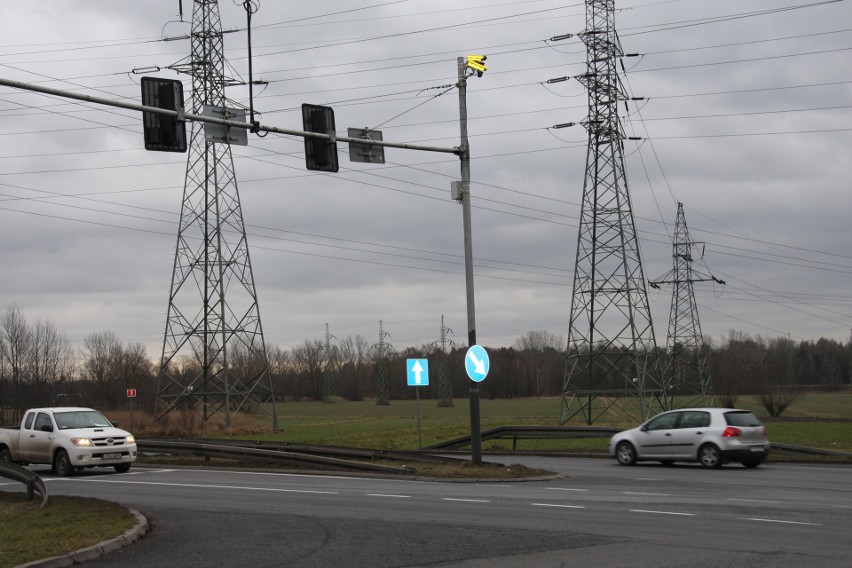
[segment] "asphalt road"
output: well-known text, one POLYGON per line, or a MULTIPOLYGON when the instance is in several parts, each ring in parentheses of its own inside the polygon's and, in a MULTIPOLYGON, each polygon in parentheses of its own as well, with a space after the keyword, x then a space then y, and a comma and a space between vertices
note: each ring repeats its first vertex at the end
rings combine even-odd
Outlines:
POLYGON ((771 464, 753 470, 731 465, 716 471, 690 465, 667 467, 652 464, 622 467, 609 460, 573 458, 499 458, 505 463, 516 462, 565 474, 569 478, 549 481, 453 483, 249 472, 134 468, 129 474, 86 472, 68 480, 43 472, 51 494, 91 496, 122 503, 140 511, 152 522, 149 535, 131 547, 85 564, 94 567, 230 566, 345 567, 442 567, 469 568, 605 566, 609 568, 665 566, 714 567, 852 567, 852 466, 771 464))

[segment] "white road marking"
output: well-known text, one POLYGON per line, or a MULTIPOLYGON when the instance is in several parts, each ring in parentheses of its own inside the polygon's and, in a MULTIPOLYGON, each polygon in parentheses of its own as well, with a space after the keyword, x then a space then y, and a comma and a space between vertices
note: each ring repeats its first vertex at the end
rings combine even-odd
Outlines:
POLYGON ((386 494, 380 494, 368 493, 367 496, 376 497, 398 498, 411 498, 411 495, 386 494))
POLYGON ((106 483, 127 484, 157 486, 211 489, 216 489, 258 491, 290 493, 317 494, 337 495, 340 493, 336 491, 302 490, 274 488, 256 487, 225 485, 201 484, 175 483, 111 480, 104 479, 64 478, 62 480, 90 483, 106 483))
POLYGON ((642 492, 622 491, 622 494, 628 495, 641 496, 670 496, 671 494, 664 493, 642 492))
POLYGON ((750 503, 778 504, 782 502, 778 500, 765 500, 757 499, 735 498, 728 498, 727 501, 750 503))
POLYGON ((586 489, 570 488, 550 487, 545 488, 548 490, 562 491, 581 492, 587 492, 590 490, 586 489))
POLYGON ((571 505, 556 504, 544 503, 531 503, 532 506, 549 507, 559 508, 580 509, 585 509, 585 506, 571 505))
POLYGON ((773 523, 786 524, 796 525, 817 526, 823 526, 817 523, 802 522, 783 520, 774 519, 758 518, 744 518, 744 520, 748 520, 752 521, 773 523))
POLYGON ((460 502, 483 503, 489 503, 491 500, 474 499, 452 498, 443 498, 440 500, 447 501, 460 502))
POLYGON ((695 514, 688 513, 674 512, 667 511, 645 510, 637 510, 631 509, 630 512, 638 513, 655 514, 665 515, 682 516, 695 516, 695 514))

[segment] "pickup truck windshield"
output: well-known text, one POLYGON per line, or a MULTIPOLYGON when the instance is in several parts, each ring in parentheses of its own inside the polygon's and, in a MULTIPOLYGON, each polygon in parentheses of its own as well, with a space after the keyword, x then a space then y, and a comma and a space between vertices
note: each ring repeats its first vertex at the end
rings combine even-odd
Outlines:
POLYGON ((54 418, 60 430, 83 428, 93 428, 110 427, 113 425, 97 411, 73 411, 68 412, 55 413, 54 418))

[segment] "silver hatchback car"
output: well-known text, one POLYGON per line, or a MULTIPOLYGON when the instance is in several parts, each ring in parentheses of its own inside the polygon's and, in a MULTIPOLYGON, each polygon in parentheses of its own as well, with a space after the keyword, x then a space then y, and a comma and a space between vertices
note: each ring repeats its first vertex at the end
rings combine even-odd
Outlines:
POLYGON ((765 428, 751 411, 726 408, 691 408, 664 412, 650 419, 638 427, 621 432, 612 437, 609 448, 610 455, 623 465, 634 465, 637 461, 654 460, 668 465, 676 461, 698 462, 709 468, 717 468, 728 462, 738 462, 747 467, 753 468, 761 464, 768 456, 770 445, 765 428))

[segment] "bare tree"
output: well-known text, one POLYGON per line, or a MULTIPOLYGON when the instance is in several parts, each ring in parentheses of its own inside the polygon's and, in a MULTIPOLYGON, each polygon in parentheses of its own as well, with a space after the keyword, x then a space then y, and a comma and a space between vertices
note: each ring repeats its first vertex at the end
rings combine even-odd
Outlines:
POLYGON ((341 341, 339 346, 340 362, 340 394, 349 400, 362 400, 364 396, 364 388, 369 375, 370 361, 370 345, 368 340, 359 334, 354 337, 350 336, 341 341))
POLYGON ((59 393, 57 388, 64 382, 69 381, 73 375, 76 366, 75 362, 74 351, 69 342, 59 330, 51 323, 47 321, 37 321, 31 333, 31 348, 29 352, 29 366, 31 370, 33 393, 40 404, 46 404, 54 400, 59 393))
POLYGON ((14 304, 0 316, 0 355, 2 355, 2 369, 10 387, 10 399, 8 403, 0 404, 0 406, 7 406, 15 411, 17 418, 23 410, 23 386, 28 381, 27 370, 27 364, 29 352, 31 348, 31 332, 24 316, 18 306, 14 304))
POLYGON ((309 390, 309 396, 316 400, 322 400, 323 381, 324 343, 319 340, 306 340, 303 345, 293 349, 293 361, 297 371, 301 376, 305 377, 305 382, 309 390))
POLYGON ((515 347, 520 353, 519 369, 532 387, 532 395, 537 396, 551 396, 551 386, 558 388, 559 382, 559 373, 562 366, 562 357, 559 352, 563 347, 563 341, 561 337, 544 330, 531 331, 515 341, 515 347))

